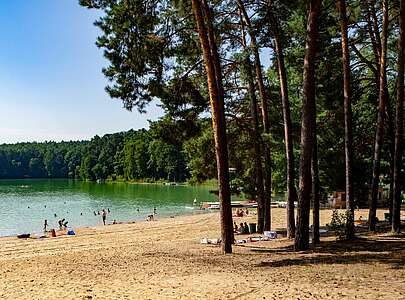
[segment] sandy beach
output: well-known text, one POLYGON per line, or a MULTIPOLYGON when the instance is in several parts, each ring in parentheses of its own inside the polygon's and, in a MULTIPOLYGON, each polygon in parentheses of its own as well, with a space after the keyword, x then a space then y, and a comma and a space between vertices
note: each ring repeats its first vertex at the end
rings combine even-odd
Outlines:
MULTIPOLYGON (((291 251, 292 242, 284 238, 235 246, 233 255, 222 255, 219 246, 199 244, 202 237, 219 238, 219 213, 197 215, 163 219, 151 222, 141 222, 77 229, 77 236, 63 236, 54 238, 21 240, 14 237, 0 238, 0 299, 7 299, 222 299, 405 299, 405 236, 392 236, 388 234, 368 235, 354 243, 335 242, 334 237, 323 237, 321 245, 306 252, 295 253, 291 251)), ((273 228, 285 227, 285 209, 272 209, 273 228)), ((331 211, 324 209, 321 213, 321 225, 329 222, 331 211)), ((356 211, 356 218, 368 216, 366 210, 356 211)), ((236 218, 237 222, 254 220, 255 216, 236 218)), ((378 217, 382 219, 383 211, 379 211, 378 217)))

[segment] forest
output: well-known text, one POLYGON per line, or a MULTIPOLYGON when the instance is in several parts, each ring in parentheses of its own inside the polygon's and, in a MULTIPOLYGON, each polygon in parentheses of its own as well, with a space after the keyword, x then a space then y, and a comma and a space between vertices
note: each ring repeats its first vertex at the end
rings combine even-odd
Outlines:
POLYGON ((29 143, 6 144, 0 145, 0 179, 35 178, 65 178, 80 179, 89 181, 100 180, 141 181, 184 181, 190 176, 186 163, 186 153, 183 149, 181 144, 168 143, 158 137, 156 132, 158 127, 156 122, 149 131, 143 129, 136 131, 132 130, 113 134, 107 134, 101 137, 96 136, 89 141, 84 141, 29 143))

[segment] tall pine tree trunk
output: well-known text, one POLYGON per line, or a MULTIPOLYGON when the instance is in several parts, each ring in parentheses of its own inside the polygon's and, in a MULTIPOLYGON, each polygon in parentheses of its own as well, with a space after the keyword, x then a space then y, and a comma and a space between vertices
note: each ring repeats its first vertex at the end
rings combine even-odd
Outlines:
POLYGON ((263 176, 263 172, 261 158, 261 138, 259 130, 258 112, 256 95, 251 63, 249 56, 247 55, 244 63, 247 77, 250 102, 251 119, 253 132, 254 158, 256 186, 257 199, 258 207, 257 231, 262 233, 265 229, 264 225, 265 221, 265 202, 264 195, 263 176))
MULTIPOLYGON (((260 96, 262 105, 263 131, 264 135, 269 134, 270 132, 270 125, 268 113, 268 101, 269 103, 267 92, 264 84, 264 80, 262 72, 261 62, 259 52, 259 48, 256 41, 256 37, 251 23, 248 15, 242 1, 241 0, 237 0, 238 5, 245 21, 249 34, 251 43, 251 47, 254 55, 254 61, 256 77, 259 89, 260 96)), ((268 142, 264 142, 264 170, 263 174, 264 180, 264 230, 271 230, 271 153, 270 146, 268 142)))
POLYGON ((216 76, 217 84, 219 95, 219 102, 223 104, 220 107, 220 115, 222 119, 224 133, 223 133, 225 144, 224 142, 226 153, 226 162, 227 182, 227 186, 229 197, 229 206, 227 205, 222 217, 226 218, 226 228, 222 229, 227 235, 227 240, 231 240, 232 245, 234 241, 233 227, 232 210, 231 203, 231 197, 229 183, 229 171, 228 154, 226 134, 226 127, 225 110, 224 106, 225 100, 224 98, 225 94, 223 86, 222 77, 222 70, 220 62, 219 54, 216 42, 216 39, 212 21, 211 11, 207 0, 202 0, 203 8, 205 15, 207 25, 208 33, 208 39, 211 49, 212 57, 214 65, 216 76))
POLYGON ((312 160, 311 172, 312 178, 312 184, 313 206, 313 243, 316 244, 320 243, 319 223, 320 203, 320 193, 319 189, 320 189, 319 179, 318 158, 317 134, 316 131, 316 119, 314 115, 314 142, 312 160))
POLYGON ((244 23, 242 18, 243 12, 243 6, 239 5, 240 16, 242 36, 242 42, 245 52, 243 62, 243 67, 248 85, 247 88, 249 94, 252 129, 252 141, 254 148, 254 155, 253 162, 254 160, 255 180, 257 203, 257 232, 263 232, 264 228, 265 210, 264 188, 263 181, 263 172, 261 158, 262 160, 261 149, 261 138, 259 130, 259 120, 257 102, 254 78, 250 56, 250 51, 248 51, 246 43, 244 23))
POLYGON ((276 17, 270 12, 270 16, 275 46, 275 51, 277 60, 278 76, 280 84, 280 91, 282 104, 284 127, 285 149, 286 152, 287 168, 287 238, 295 238, 295 221, 294 216, 295 202, 297 199, 297 192, 295 186, 295 174, 294 159, 292 135, 292 126, 288 93, 288 87, 287 76, 280 33, 280 31, 276 17))
POLYGON ((205 22, 200 0, 192 0, 192 7, 195 18, 207 75, 207 79, 212 115, 212 123, 214 134, 217 168, 220 208, 221 228, 222 248, 225 253, 232 253, 233 233, 232 215, 229 182, 229 176, 228 155, 226 133, 226 126, 224 108, 224 96, 222 84, 222 77, 220 65, 216 66, 214 64, 216 59, 219 65, 218 52, 214 38, 210 41, 208 36, 207 27, 212 27, 212 21, 209 14, 205 14, 205 22))
POLYGON ((371 197, 369 205, 369 231, 375 231, 376 223, 376 213, 379 190, 380 162, 381 164, 381 150, 383 142, 384 126, 384 120, 388 97, 386 86, 387 85, 386 74, 386 64, 387 42, 388 18, 388 0, 382 0, 383 20, 381 38, 380 72, 379 75, 379 104, 376 133, 374 150, 373 165, 371 192, 371 197))
POLYGON ((340 21, 342 40, 341 42, 342 46, 343 74, 343 84, 344 106, 345 142, 345 180, 346 202, 347 215, 346 224, 346 239, 353 239, 355 234, 354 225, 354 205, 353 182, 352 172, 353 156, 353 144, 352 121, 352 117, 350 85, 350 55, 348 41, 348 25, 346 9, 346 0, 338 0, 338 9, 340 16, 340 21))
POLYGON ((400 0, 400 17, 399 22, 400 26, 400 30, 398 46, 398 64, 397 68, 398 72, 397 79, 396 114, 395 127, 395 141, 394 162, 393 183, 394 181, 393 190, 394 191, 393 198, 392 221, 392 231, 399 233, 401 228, 400 227, 401 193, 401 178, 402 156, 402 150, 403 118, 404 87, 404 69, 405 57, 404 59, 405 51, 405 0, 400 0))
POLYGON ((303 99, 301 131, 299 182, 299 198, 297 218, 297 226, 294 244, 295 250, 305 250, 309 248, 309 222, 310 204, 312 184, 311 175, 311 164, 313 152, 314 138, 314 124, 313 120, 316 114, 315 99, 315 67, 316 49, 318 37, 318 21, 321 5, 321 0, 311 0, 308 18, 307 29, 307 33, 304 63, 303 86, 303 99))

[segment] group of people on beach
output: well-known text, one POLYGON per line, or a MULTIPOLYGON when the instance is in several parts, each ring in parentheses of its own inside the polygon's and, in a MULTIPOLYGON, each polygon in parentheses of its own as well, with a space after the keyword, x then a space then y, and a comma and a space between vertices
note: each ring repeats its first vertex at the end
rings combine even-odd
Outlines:
POLYGON ((239 227, 235 221, 234 223, 234 233, 239 234, 248 234, 250 233, 248 225, 246 222, 241 222, 239 225, 239 227))
POLYGON ((238 208, 233 216, 235 217, 239 217, 248 216, 249 214, 249 210, 246 208, 245 212, 243 209, 240 209, 238 208))
MULTIPOLYGON (((103 225, 107 225, 107 215, 111 213, 110 209, 108 208, 102 208, 101 210, 97 211, 93 211, 94 216, 101 216, 102 218, 103 225)), ((65 220, 65 218, 58 220, 58 224, 60 232, 61 231, 67 229, 68 225, 69 222, 65 220)), ((156 205, 153 210, 153 214, 148 215, 147 217, 147 221, 154 221, 155 219, 155 215, 157 214, 157 210, 156 205)), ((49 224, 47 219, 44 220, 43 231, 48 233, 49 229, 49 224)), ((113 220, 112 224, 118 224, 117 220, 113 220)), ((57 215, 55 212, 54 216, 56 219, 57 215)), ((137 212, 140 212, 140 209, 138 207, 137 212)), ((79 214, 82 216, 83 214, 84 213, 79 214)))

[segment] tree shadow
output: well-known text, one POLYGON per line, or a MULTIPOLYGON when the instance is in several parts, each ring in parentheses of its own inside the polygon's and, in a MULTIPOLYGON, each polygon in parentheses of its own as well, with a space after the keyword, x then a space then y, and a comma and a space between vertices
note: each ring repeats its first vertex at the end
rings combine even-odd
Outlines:
MULTIPOLYGON (((301 266, 320 265, 343 264, 376 263, 381 263, 388 264, 397 269, 404 268, 405 264, 405 235, 379 237, 376 239, 369 239, 363 238, 350 241, 324 241, 307 251, 303 252, 297 252, 298 257, 292 258, 286 258, 278 260, 266 261, 259 263, 256 267, 279 267, 303 265, 301 266)), ((266 249, 259 252, 285 253, 286 251, 293 252, 292 247, 283 247, 282 248, 266 249)))

